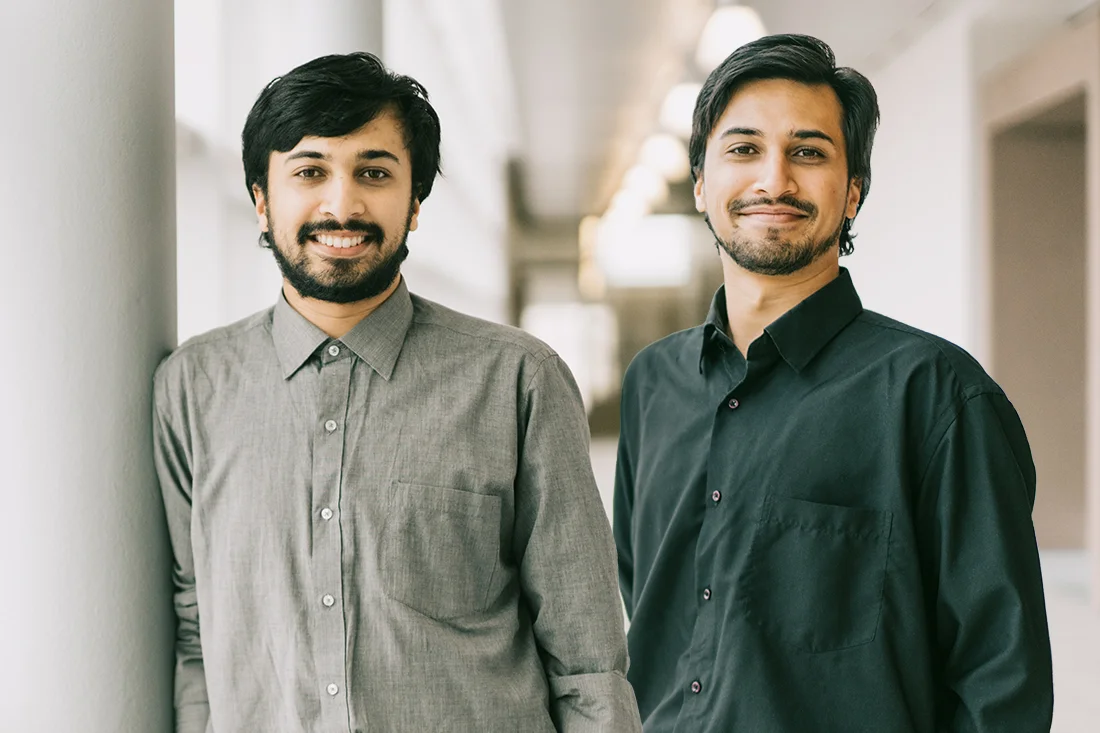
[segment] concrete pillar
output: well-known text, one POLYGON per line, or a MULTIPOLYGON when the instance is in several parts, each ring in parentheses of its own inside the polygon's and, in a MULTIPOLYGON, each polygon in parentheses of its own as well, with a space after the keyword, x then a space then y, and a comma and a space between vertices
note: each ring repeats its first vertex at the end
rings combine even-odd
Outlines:
POLYGON ((175 324, 172 0, 102 0, 94 3, 40 0, 0 3, 0 138, 3 142, 4 173, 0 177, 0 208, 3 280, 0 299, 0 731, 15 733, 168 733, 171 729, 173 620, 170 603, 170 556, 150 451, 151 376, 173 341, 175 324))

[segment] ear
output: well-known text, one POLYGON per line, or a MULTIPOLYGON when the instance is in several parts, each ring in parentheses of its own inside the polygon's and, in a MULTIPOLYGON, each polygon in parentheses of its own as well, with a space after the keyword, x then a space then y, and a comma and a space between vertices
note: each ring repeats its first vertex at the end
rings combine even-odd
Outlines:
POLYGON ((420 210, 420 199, 414 198, 412 203, 411 214, 408 227, 409 231, 415 231, 418 227, 418 217, 420 210))
POLYGON ((253 184, 252 189, 255 200, 255 208, 257 216, 259 228, 261 232, 268 232, 270 227, 267 214, 267 205, 266 198, 263 191, 258 184, 253 184))
POLYGON ((705 213, 706 211, 704 180, 701 171, 699 176, 695 182, 693 190, 695 205, 696 210, 701 213, 705 213))
POLYGON ((862 180, 854 177, 850 182, 849 186, 845 212, 845 219, 854 219, 858 211, 860 202, 862 199, 862 180))

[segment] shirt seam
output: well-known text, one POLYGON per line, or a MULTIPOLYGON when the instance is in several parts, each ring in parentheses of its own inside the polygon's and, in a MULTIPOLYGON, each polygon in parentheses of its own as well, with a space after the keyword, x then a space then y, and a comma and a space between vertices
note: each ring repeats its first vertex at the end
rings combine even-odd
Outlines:
MULTIPOLYGON (((232 325, 203 333, 188 340, 171 351, 161 362, 161 366, 166 365, 202 346, 223 342, 233 338, 238 338, 246 335, 258 328, 263 328, 273 337, 269 315, 268 317, 242 327, 240 331, 235 331, 232 325)), ((264 311, 253 315, 250 319, 268 312, 264 311)))
POLYGON ((503 344, 520 349, 529 356, 541 358, 540 365, 550 356, 557 356, 556 352, 547 345, 542 344, 536 349, 523 343, 523 339, 519 338, 514 340, 490 335, 471 333, 454 327, 450 325, 431 320, 413 319, 415 324, 422 327, 431 326, 439 328, 461 336, 476 340, 503 344))
MULTIPOLYGON (((964 396, 969 389, 984 389, 995 393, 999 390, 992 390, 986 385, 975 385, 970 388, 962 387, 965 381, 948 353, 938 339, 918 329, 904 328, 891 324, 874 321, 875 312, 864 309, 859 315, 872 314, 872 318, 867 320, 867 326, 874 328, 878 328, 908 335, 919 339, 932 346, 945 361, 950 369, 960 391, 964 396)), ((973 359, 973 357, 957 346, 968 358, 973 359)), ((859 319, 858 315, 854 321, 859 319)))
MULTIPOLYGON (((967 395, 959 402, 952 405, 941 413, 937 419, 936 424, 943 422, 950 413, 955 412, 944 425, 942 431, 935 439, 933 449, 928 453, 928 457, 917 484, 918 489, 923 490, 930 474, 932 464, 942 448, 952 428, 972 401, 985 396, 1003 396, 999 390, 983 389, 975 393, 967 395)), ((930 436, 922 447, 932 444, 933 440, 930 436)), ((1017 462, 1017 471, 1019 467, 1017 462)))

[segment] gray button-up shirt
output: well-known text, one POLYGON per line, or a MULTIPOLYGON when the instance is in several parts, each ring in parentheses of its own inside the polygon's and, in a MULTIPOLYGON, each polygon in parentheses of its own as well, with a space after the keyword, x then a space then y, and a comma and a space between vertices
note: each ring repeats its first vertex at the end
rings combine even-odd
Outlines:
POLYGON ((280 299, 275 308, 189 341, 164 361, 155 378, 155 454, 174 553, 175 607, 179 618, 176 682, 177 731, 181 733, 304 733, 388 731, 639 731, 635 698, 625 678, 626 650, 611 534, 590 469, 586 420, 573 379, 557 354, 519 330, 467 317, 410 294, 403 282, 389 299, 340 340, 331 340, 280 299))

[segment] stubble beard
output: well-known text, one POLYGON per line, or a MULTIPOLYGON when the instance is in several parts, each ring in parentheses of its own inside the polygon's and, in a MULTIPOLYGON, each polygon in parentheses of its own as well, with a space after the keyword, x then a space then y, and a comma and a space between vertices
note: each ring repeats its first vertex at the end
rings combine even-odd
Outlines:
POLYGON ((800 240, 784 240, 778 228, 769 228, 763 239, 733 233, 728 239, 720 238, 710 226, 717 243, 729 256, 733 262, 746 271, 767 276, 780 276, 793 274, 810 266, 838 245, 844 222, 843 218, 840 223, 832 233, 816 241, 810 237, 800 240))

